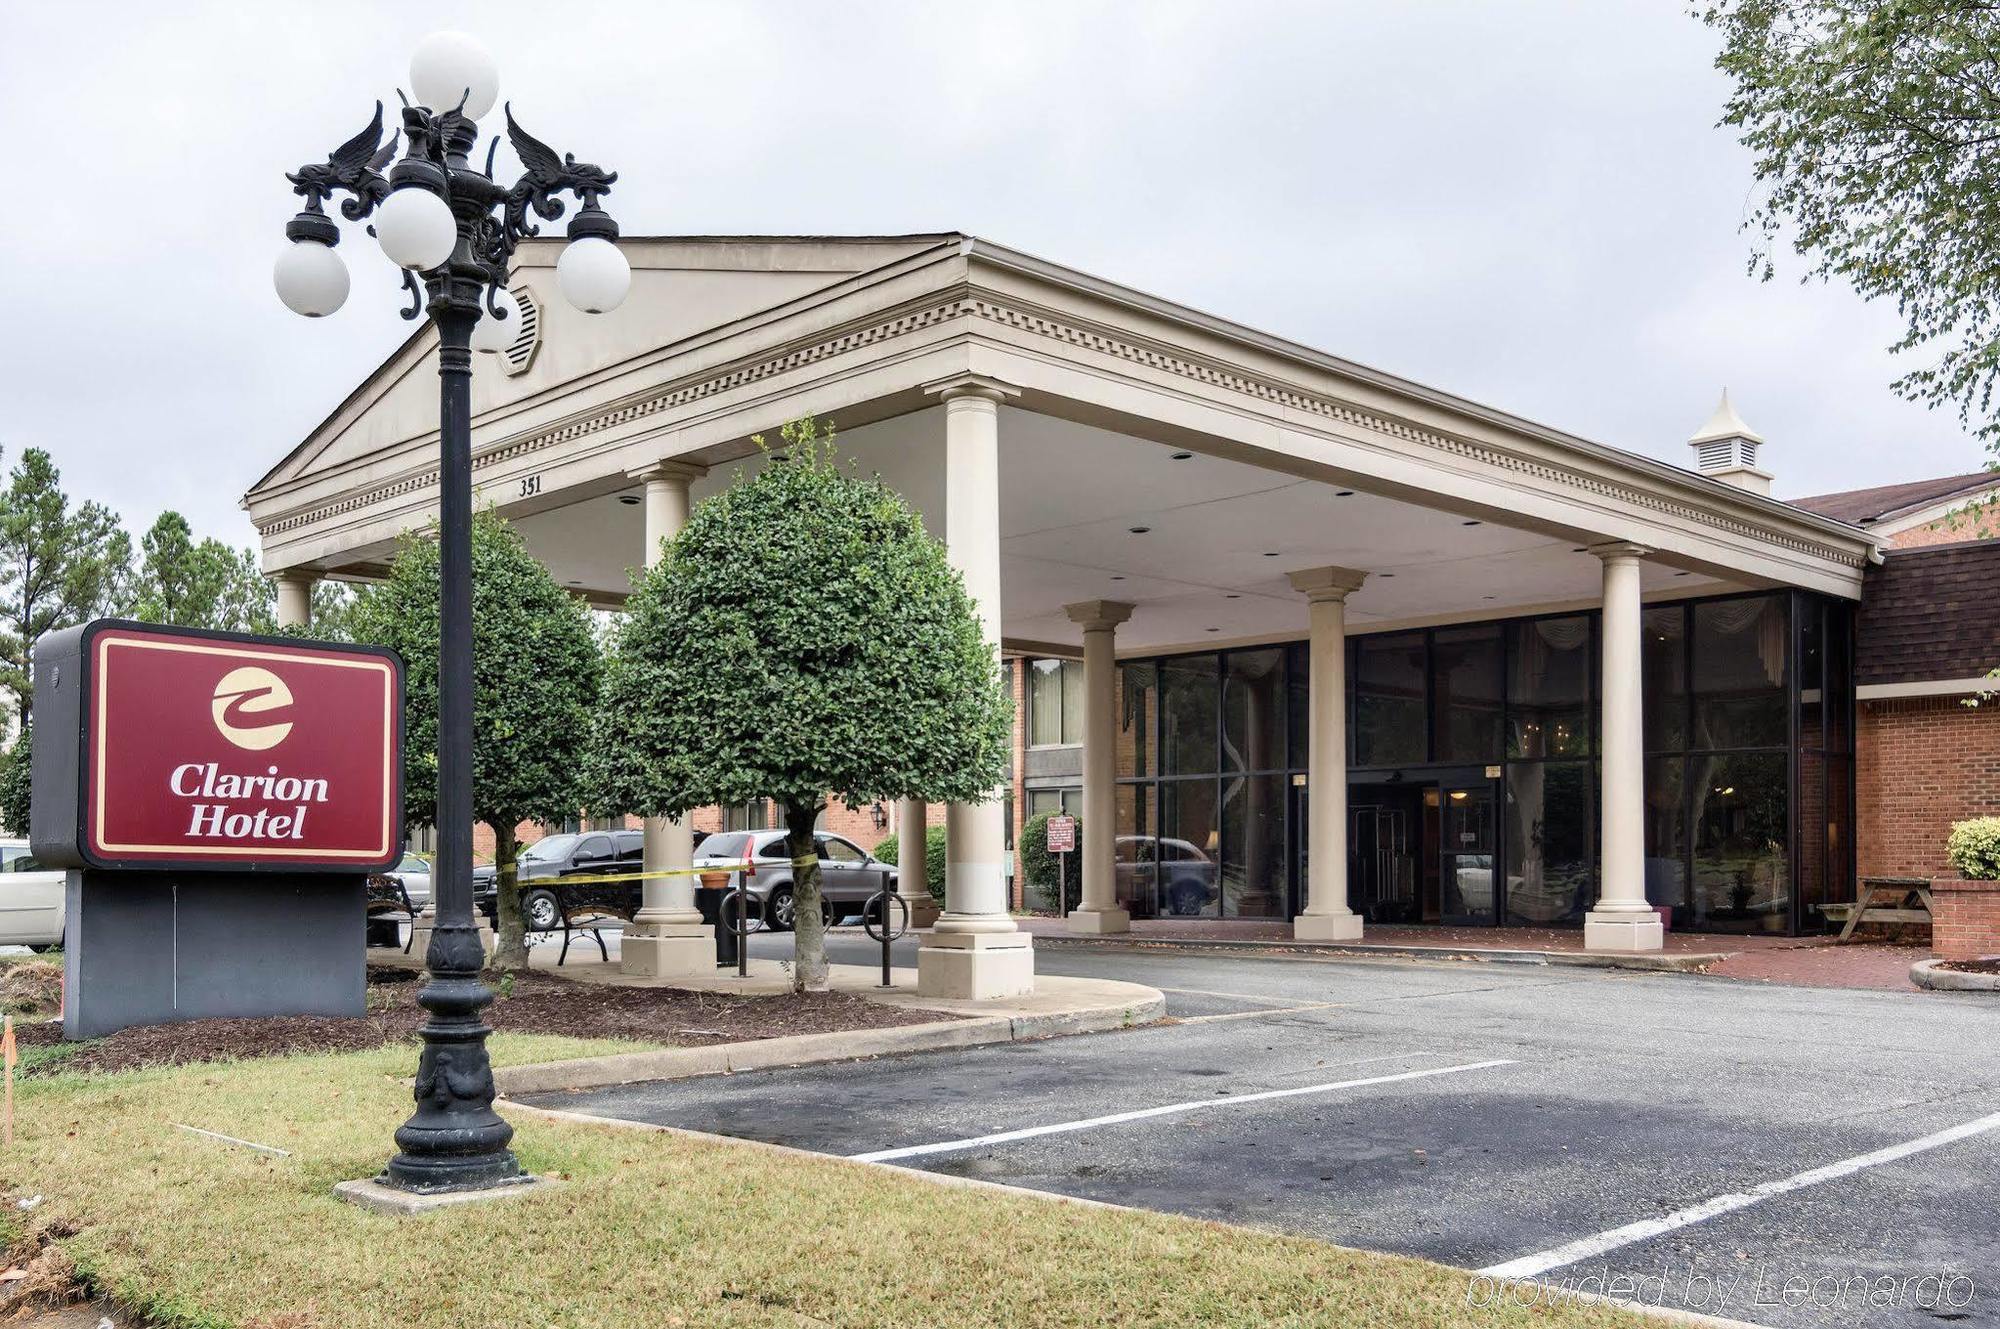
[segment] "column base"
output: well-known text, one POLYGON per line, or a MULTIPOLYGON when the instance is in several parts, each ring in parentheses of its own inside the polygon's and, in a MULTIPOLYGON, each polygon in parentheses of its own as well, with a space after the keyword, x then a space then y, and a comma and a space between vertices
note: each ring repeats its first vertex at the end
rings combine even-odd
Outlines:
POLYGON ((940 907, 934 898, 927 892, 918 898, 902 897, 909 910, 908 928, 913 929, 928 929, 936 923, 941 913, 940 907))
POLYGON ((1333 914, 1302 914, 1293 918, 1295 940, 1321 942, 1360 941, 1364 933, 1364 920, 1360 915, 1350 912, 1333 914))
POLYGON ((690 927, 678 924, 672 934, 626 931, 620 939, 620 969, 626 975, 644 977, 713 976, 717 967, 714 927, 706 924, 690 927))
POLYGON ((1130 914, 1125 908, 1114 906, 1104 909, 1090 909, 1080 908, 1071 912, 1066 921, 1068 931, 1081 934, 1101 934, 1126 933, 1130 931, 1130 914))
POLYGON ((1585 951, 1636 952, 1663 950, 1664 932, 1658 913, 1647 911, 1643 913, 1624 911, 1610 913, 1593 910, 1584 917, 1585 951))
POLYGON ((1029 995, 1034 991, 1033 949, 1030 935, 1019 931, 994 934, 933 933, 918 950, 918 993, 926 997, 983 1000, 1029 995))

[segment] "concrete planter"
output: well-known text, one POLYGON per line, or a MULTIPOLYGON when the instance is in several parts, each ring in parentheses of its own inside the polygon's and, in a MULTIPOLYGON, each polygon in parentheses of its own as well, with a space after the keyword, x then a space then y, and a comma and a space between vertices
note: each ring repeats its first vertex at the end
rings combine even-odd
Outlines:
POLYGON ((1921 988, 1942 991, 1983 992, 2000 994, 2000 974, 1979 974, 1953 971, 1939 968, 1943 961, 1938 958, 1915 962, 1910 971, 1911 982, 1921 988))

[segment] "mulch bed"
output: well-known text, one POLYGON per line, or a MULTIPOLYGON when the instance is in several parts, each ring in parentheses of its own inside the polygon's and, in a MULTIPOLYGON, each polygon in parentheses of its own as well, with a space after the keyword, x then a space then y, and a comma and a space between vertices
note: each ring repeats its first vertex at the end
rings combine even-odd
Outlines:
MULTIPOLYGON (((876 1004, 852 993, 742 996, 666 988, 606 986, 532 972, 513 975, 510 991, 487 1007, 487 1022, 496 1030, 593 1038, 623 1038, 673 1046, 698 1046, 792 1035, 926 1023, 953 1016, 876 1004)), ((368 1015, 359 1018, 287 1017, 260 1019, 211 1019, 131 1028, 79 1045, 74 1054, 23 1072, 29 1074, 113 1071, 250 1057, 365 1050, 412 1039, 427 1015, 415 1001, 423 976, 415 970, 371 966, 368 975, 368 1015)), ((23 1045, 44 1046, 62 1042, 60 1023, 17 1023, 17 1037, 23 1045)))
POLYGON ((1986 957, 1981 959, 1940 961, 1936 969, 1963 973, 2000 976, 2000 957, 1986 957))

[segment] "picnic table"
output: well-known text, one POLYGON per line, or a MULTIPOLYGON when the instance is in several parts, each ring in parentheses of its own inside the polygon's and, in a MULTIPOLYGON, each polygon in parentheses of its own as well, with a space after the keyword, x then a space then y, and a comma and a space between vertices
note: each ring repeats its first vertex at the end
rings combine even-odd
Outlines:
POLYGON ((1932 919, 1931 881, 1927 878, 1909 877, 1861 877, 1858 900, 1851 904, 1828 904, 1820 906, 1825 916, 1832 920, 1846 920, 1837 940, 1846 942, 1860 923, 1930 923, 1932 919))

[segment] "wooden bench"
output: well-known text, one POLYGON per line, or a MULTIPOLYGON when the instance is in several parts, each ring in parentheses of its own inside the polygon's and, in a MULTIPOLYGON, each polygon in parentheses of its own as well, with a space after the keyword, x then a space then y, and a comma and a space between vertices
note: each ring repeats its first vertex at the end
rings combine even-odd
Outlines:
POLYGON ((365 909, 368 922, 391 920, 397 916, 410 924, 409 935, 403 949, 405 954, 409 953, 413 945, 415 934, 414 922, 419 913, 399 878, 385 873, 370 874, 367 880, 365 909))
POLYGON ((1845 923, 1836 940, 1847 942, 1861 923, 1928 924, 1932 921, 1931 881, 1927 878, 1899 877, 1862 877, 1860 881, 1859 897, 1855 903, 1822 904, 1818 907, 1829 920, 1845 923))

